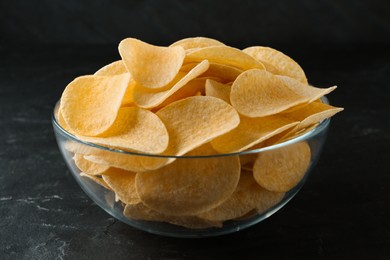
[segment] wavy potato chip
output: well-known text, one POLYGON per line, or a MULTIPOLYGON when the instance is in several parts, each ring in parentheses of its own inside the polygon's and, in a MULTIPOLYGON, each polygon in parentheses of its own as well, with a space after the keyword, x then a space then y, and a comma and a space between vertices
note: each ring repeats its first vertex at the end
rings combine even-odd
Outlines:
POLYGON ((253 175, 257 183, 264 188, 270 191, 281 192, 286 192, 298 184, 304 176, 310 164, 311 154, 310 146, 305 142, 298 142, 300 143, 291 144, 287 146, 263 152, 259 154, 255 162, 253 170, 253 175))
POLYGON ((127 69, 129 71, 136 82, 146 88, 156 89, 164 87, 174 79, 183 63, 185 55, 185 51, 181 46, 165 47, 155 46, 133 38, 128 38, 121 41, 119 45, 119 51, 127 69))
POLYGON ((258 185, 251 174, 241 174, 240 180, 236 189, 234 192, 225 202, 209 211, 204 212, 198 215, 198 217, 212 221, 220 222, 241 217, 252 211, 254 208, 260 214, 264 212, 281 201, 284 196, 284 193, 271 192, 258 185))
MULTIPOLYGON (((137 173, 136 180, 136 188, 139 195, 144 204, 157 211, 165 214, 178 216, 191 215, 195 215, 208 210, 219 205, 233 193, 239 180, 240 174, 240 164, 238 156, 230 157, 191 158, 187 159, 178 159, 166 166, 157 170, 143 173, 137 173)), ((205 145, 189 153, 188 155, 204 155, 214 153, 209 145, 205 145)))
POLYGON ((219 136, 232 130, 239 124, 240 120, 239 116, 232 106, 221 100, 213 97, 199 96, 194 96, 172 103, 158 111, 156 114, 164 123, 168 131, 170 140, 167 150, 162 154, 167 155, 182 155, 206 143, 219 136))
POLYGON ((105 133, 105 137, 90 137, 78 136, 81 140, 94 143, 101 145, 122 149, 128 151, 147 153, 161 153, 167 148, 169 140, 168 132, 163 123, 155 114, 147 110, 135 107, 124 107, 119 110, 118 115, 114 123, 105 133))
POLYGON ((285 85, 295 92, 296 94, 309 98, 308 102, 310 103, 315 101, 319 99, 325 95, 328 94, 337 88, 337 86, 335 86, 328 88, 322 89, 324 88, 318 88, 310 86, 306 84, 304 84, 297 80, 286 76, 276 76, 283 81, 285 85))
POLYGON ((239 69, 245 70, 254 69, 265 69, 263 64, 259 61, 247 54, 243 52, 238 49, 226 46, 212 46, 210 47, 202 48, 186 54, 185 63, 195 62, 199 62, 206 59, 211 63, 223 64, 229 66, 235 67, 239 69))
POLYGON ((218 98, 225 101, 225 102, 230 104, 230 98, 231 86, 226 84, 220 83, 216 81, 207 79, 205 86, 205 92, 206 96, 210 96, 218 98))
POLYGON ((263 63, 267 70, 274 74, 289 76, 289 77, 294 78, 298 80, 304 84, 308 84, 306 76, 303 70, 298 63, 297 63, 292 59, 290 57, 279 51, 269 47, 255 46, 244 49, 243 52, 257 59, 263 63))
POLYGON ((64 91, 61 98, 60 109, 62 115, 69 128, 78 135, 89 136, 96 136, 103 133, 109 129, 114 122, 116 118, 128 85, 130 74, 122 74, 115 76, 86 76, 78 77, 69 84, 64 91))
MULTIPOLYGON (((118 60, 118 61, 113 62, 103 67, 94 73, 94 75, 101 76, 110 76, 119 75, 124 73, 128 73, 128 72, 122 60, 118 60)), ((122 106, 128 106, 133 104, 133 90, 136 84, 136 83, 132 78, 130 74, 130 77, 127 89, 122 101, 122 106)))
POLYGON ((210 221, 199 218, 195 216, 172 216, 161 213, 151 209, 142 203, 137 203, 139 204, 126 205, 124 211, 124 215, 129 218, 132 219, 150 221, 163 222, 167 222, 171 224, 193 229, 201 229, 213 227, 222 227, 222 223, 218 222, 210 221))
POLYGON ((76 166, 80 169, 80 171, 86 173, 84 174, 93 175, 99 175, 104 172, 108 170, 111 167, 107 165, 98 164, 90 161, 84 158, 84 155, 76 153, 73 158, 76 166))
POLYGON ((264 70, 259 70, 255 69, 243 72, 233 83, 230 97, 231 103, 236 110, 241 114, 248 117, 262 117, 272 115, 286 110, 292 107, 308 102, 308 98, 297 94, 289 88, 277 77, 271 73, 264 70))
POLYGON ((157 106, 164 102, 166 99, 182 88, 191 81, 203 73, 208 69, 209 65, 208 61, 204 60, 192 69, 186 74, 182 76, 174 83, 172 87, 164 91, 157 92, 153 91, 147 91, 149 90, 138 86, 134 88, 134 100, 137 106, 144 108, 152 108, 157 106))
POLYGON ((279 115, 275 115, 273 116, 264 117, 258 118, 249 118, 244 116, 240 116, 240 124, 235 128, 231 131, 212 140, 211 144, 215 150, 221 153, 227 153, 238 152, 243 151, 255 145, 260 143, 273 136, 297 125, 299 122, 290 119, 279 115))
POLYGON ((83 172, 81 172, 80 175, 82 177, 84 177, 90 180, 91 180, 101 186, 107 189, 107 190, 111 190, 111 189, 103 179, 99 177, 92 175, 87 174, 83 172))
POLYGON ((214 39, 209 38, 205 37, 188 37, 190 38, 185 38, 175 42, 174 43, 170 45, 170 47, 179 46, 183 47, 185 50, 197 48, 201 48, 215 46, 226 46, 223 43, 214 39))
POLYGON ((115 168, 111 168, 102 173, 102 178, 106 183, 115 193, 118 198, 123 202, 127 204, 136 204, 141 202, 139 197, 136 191, 135 184, 135 178, 136 174, 132 172, 119 169, 115 168))

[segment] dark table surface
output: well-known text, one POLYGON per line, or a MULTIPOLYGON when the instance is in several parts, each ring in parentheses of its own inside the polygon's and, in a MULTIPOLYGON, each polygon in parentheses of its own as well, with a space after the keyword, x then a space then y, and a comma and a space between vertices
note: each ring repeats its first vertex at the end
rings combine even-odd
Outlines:
POLYGON ((288 259, 295 258, 315 259, 319 258, 344 259, 390 259, 390 80, 390 63, 388 46, 332 47, 328 49, 314 48, 280 48, 299 61, 304 68, 311 83, 322 88, 336 84, 340 87, 328 97, 333 105, 345 107, 345 111, 335 117, 332 121, 330 132, 320 161, 300 193, 286 206, 270 218, 252 227, 233 234, 213 238, 193 239, 179 239, 163 237, 146 233, 115 220, 90 200, 77 185, 66 167, 57 147, 51 126, 51 111, 67 83, 79 75, 92 73, 100 67, 119 58, 115 46, 91 46, 21 47, 0 47, 0 259, 213 259, 217 258, 288 259))

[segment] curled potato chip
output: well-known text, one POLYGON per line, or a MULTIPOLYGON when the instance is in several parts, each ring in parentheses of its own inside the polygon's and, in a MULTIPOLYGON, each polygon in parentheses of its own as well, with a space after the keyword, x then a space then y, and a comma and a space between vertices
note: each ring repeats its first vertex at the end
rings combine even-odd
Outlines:
POLYGON ((145 108, 152 108, 157 106, 164 102, 168 98, 191 81, 203 73, 208 69, 209 65, 208 61, 204 60, 192 69, 186 74, 182 76, 175 82, 174 82, 173 86, 168 89, 164 91, 157 92, 146 89, 139 86, 135 87, 134 92, 134 100, 136 104, 140 107, 145 108))
POLYGON ((230 98, 231 86, 229 85, 220 83, 216 81, 211 80, 207 80, 205 86, 205 92, 206 96, 211 96, 224 100, 225 102, 230 104, 230 98))
POLYGON ((296 133, 302 130, 320 122, 323 120, 331 117, 337 113, 342 111, 343 108, 334 107, 323 103, 317 102, 313 102, 303 107, 293 111, 281 114, 286 117, 290 118, 294 120, 300 121, 299 124, 294 127, 288 134, 296 133))
MULTIPOLYGON (((178 159, 172 163, 160 169, 153 171, 141 173, 137 173, 136 180, 136 188, 139 195, 144 204, 155 210, 165 214, 178 216, 191 215, 195 215, 208 210, 219 205, 231 195, 237 186, 240 174, 240 165, 238 155, 231 157, 213 157, 178 159)), ((214 153, 209 145, 205 145, 189 153, 188 155, 204 155, 214 153)))
POLYGON ((255 209, 261 214, 276 204, 284 197, 284 193, 278 193, 269 191, 258 185, 251 174, 241 174, 240 180, 236 189, 230 197, 220 205, 213 209, 199 214, 198 217, 212 221, 220 222, 241 217, 255 209))
POLYGON ((161 153, 167 148, 169 140, 168 132, 163 123, 155 114, 147 110, 135 107, 124 107, 119 110, 117 118, 112 126, 104 133, 105 137, 90 137, 78 136, 81 140, 98 144, 100 145, 112 147, 130 151, 145 153, 161 153))
POLYGON ((175 42, 174 43, 170 45, 170 47, 179 46, 183 47, 185 50, 197 48, 201 48, 213 46, 226 46, 223 43, 214 39, 209 38, 205 37, 188 37, 190 38, 185 38, 175 42))
POLYGON ((305 174, 310 164, 311 158, 311 151, 309 145, 305 142, 300 142, 260 153, 254 164, 253 173, 255 179, 258 184, 269 191, 282 192, 287 192, 301 181, 305 174))
POLYGON ((108 170, 110 167, 111 166, 99 164, 89 161, 83 157, 85 156, 81 154, 75 154, 73 158, 76 166, 80 169, 80 171, 85 173, 89 175, 99 175, 104 172, 108 170))
MULTIPOLYGON (((128 72, 122 60, 118 60, 118 61, 113 62, 103 67, 94 73, 94 75, 101 76, 110 76, 119 75, 124 73, 128 73, 128 72)), ((131 76, 130 77, 127 89, 122 101, 122 106, 128 106, 132 104, 133 104, 133 90, 136 84, 136 83, 131 76)))
POLYGON ((292 107, 308 102, 308 98, 297 94, 289 88, 277 77, 268 71, 254 69, 241 73, 233 83, 230 97, 231 103, 235 109, 236 108, 239 113, 248 117, 262 117, 272 115, 286 110, 292 107))
POLYGON ((127 69, 129 71, 136 82, 146 88, 157 89, 165 86, 174 79, 183 63, 185 52, 181 46, 169 47, 163 47, 151 45, 149 44, 133 38, 128 38, 121 41, 119 45, 119 51, 127 69))
POLYGON ((118 198, 123 202, 127 204, 134 204, 141 203, 135 187, 135 178, 136 174, 135 173, 115 168, 111 168, 102 173, 102 178, 107 184, 115 193, 118 198))
POLYGON ((176 101, 187 98, 187 97, 196 96, 201 96, 203 92, 204 94, 205 92, 205 83, 207 79, 205 78, 195 78, 186 84, 171 95, 166 99, 159 105, 151 110, 153 111, 157 111, 166 106, 176 101))
POLYGON ((279 115, 275 115, 271 116, 258 118, 249 118, 244 116, 240 116, 240 124, 236 128, 231 131, 212 140, 211 144, 215 150, 221 153, 227 153, 238 152, 243 151, 255 145, 260 143, 273 136, 297 125, 299 122, 290 119, 279 115))
POLYGON ((167 150, 162 154, 167 155, 182 155, 201 145, 206 143, 219 136, 232 130, 239 124, 240 120, 239 116, 232 106, 221 100, 213 97, 199 96, 194 96, 170 104, 160 110, 156 113, 164 123, 168 131, 170 140, 167 150))
POLYGON ((116 118, 128 85, 130 74, 121 74, 116 76, 83 76, 75 79, 67 86, 62 95, 60 107, 60 110, 66 123, 71 130, 79 135, 88 136, 96 136, 106 131, 114 122, 116 118))
POLYGON ((272 48, 259 46, 253 46, 255 47, 250 47, 243 50, 243 52, 257 59, 263 63, 267 70, 274 74, 285 75, 289 77, 294 78, 298 80, 304 84, 308 83, 304 72, 300 65, 288 56, 281 52, 272 48))
POLYGON ((118 60, 118 61, 113 62, 101 68, 97 71, 94 74, 94 75, 99 76, 108 76, 119 75, 124 73, 128 73, 127 69, 126 69, 125 65, 122 60, 118 60))
POLYGON ((223 64, 228 66, 232 66, 243 70, 256 69, 265 69, 263 64, 259 61, 247 54, 242 52, 238 49, 226 46, 212 46, 210 47, 202 48, 186 54, 185 61, 186 63, 195 62, 199 62, 206 59, 210 62, 213 63, 223 64))
POLYGON ((303 96, 309 98, 308 102, 310 103, 318 99, 331 92, 337 88, 337 86, 335 86, 328 88, 322 89, 324 88, 318 88, 310 86, 306 84, 304 84, 297 80, 296 79, 285 76, 276 76, 284 82, 284 84, 296 93, 301 96, 303 96))
POLYGON ((175 225, 182 226, 187 228, 196 229, 200 229, 214 227, 222 227, 222 223, 218 222, 210 221, 199 218, 195 216, 172 216, 161 213, 151 209, 142 203, 127 205, 124 210, 124 215, 129 218, 132 219, 150 221, 163 222, 167 222, 175 225))
POLYGON ((111 189, 103 179, 99 177, 92 175, 87 174, 83 172, 81 172, 80 175, 81 176, 93 181, 94 182, 103 187, 107 189, 107 190, 111 190, 111 189))
POLYGON ((209 68, 206 72, 202 74, 202 77, 213 77, 221 79, 221 82, 227 83, 232 82, 244 71, 235 67, 222 64, 215 63, 211 63, 209 68))

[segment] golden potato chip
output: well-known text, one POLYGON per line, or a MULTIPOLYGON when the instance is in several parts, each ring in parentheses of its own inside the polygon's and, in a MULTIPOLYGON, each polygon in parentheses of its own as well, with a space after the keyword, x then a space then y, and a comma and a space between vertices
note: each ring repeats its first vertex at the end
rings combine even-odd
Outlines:
POLYGON ((159 158, 147 157, 144 155, 132 155, 113 152, 105 151, 100 151, 95 154, 85 155, 84 157, 89 161, 118 168, 129 171, 136 172, 143 172, 158 169, 171 162, 174 161, 174 158, 159 158))
POLYGON ((285 85, 295 92, 297 94, 301 96, 307 97, 309 98, 308 102, 310 103, 318 99, 331 92, 337 88, 337 86, 334 86, 329 88, 325 88, 325 89, 313 87, 306 84, 304 84, 297 80, 286 76, 277 76, 279 79, 283 81, 285 85))
POLYGON ((261 214, 279 202, 284 197, 284 193, 278 193, 269 191, 259 186, 256 182, 251 174, 242 174, 237 187, 233 194, 225 201, 220 205, 213 209, 199 214, 198 217, 212 221, 220 222, 241 217, 255 209, 261 214))
POLYGON ((323 120, 331 117, 337 113, 342 111, 343 108, 334 107, 323 103, 317 102, 313 102, 303 107, 293 111, 284 113, 281 115, 290 118, 301 122, 293 128, 289 133, 289 134, 301 131, 302 130, 320 122, 323 120))
POLYGON ((81 176, 91 180, 101 186, 109 190, 111 190, 111 189, 103 179, 99 177, 92 175, 87 174, 83 172, 81 172, 80 175, 81 176))
POLYGON ((87 136, 96 136, 105 132, 114 122, 116 118, 128 85, 130 74, 121 74, 116 76, 83 76, 75 79, 67 86, 62 95, 60 109, 62 115, 69 128, 74 132, 80 135, 87 136))
MULTIPOLYGON (((122 60, 118 60, 118 61, 113 62, 103 67, 94 73, 94 75, 101 76, 112 76, 121 74, 125 73, 129 73, 128 72, 122 60)), ((130 77, 127 89, 122 101, 122 106, 128 106, 133 104, 133 90, 136 84, 136 83, 130 75, 130 77)))
POLYGON ((243 151, 285 130, 293 127, 299 123, 299 122, 290 119, 279 115, 274 115, 272 116, 256 118, 249 118, 244 116, 240 116, 240 124, 235 128, 231 131, 212 140, 211 143, 215 150, 221 153, 230 153, 243 151))
POLYGON ((231 86, 229 85, 220 83, 216 81, 211 80, 207 80, 205 86, 205 92, 206 96, 210 96, 215 97, 221 99, 230 104, 230 98, 231 86))
POLYGON ((210 63, 210 67, 209 68, 206 72, 202 74, 202 77, 213 77, 221 79, 221 82, 225 83, 232 82, 244 71, 235 67, 222 64, 214 63, 210 63))
POLYGON ((201 48, 213 46, 226 46, 223 43, 214 39, 209 38, 205 37, 191 37, 189 38, 185 38, 175 42, 176 43, 171 44, 170 47, 179 46, 183 47, 185 50, 197 48, 201 48))
POLYGON ((240 162, 241 166, 242 166, 249 163, 254 162, 254 161, 257 157, 257 153, 251 153, 249 154, 245 154, 239 155, 240 162))
POLYGON ((73 158, 76 166, 80 169, 80 171, 85 173, 89 175, 99 175, 103 172, 107 171, 110 167, 106 165, 99 164, 89 161, 83 157, 85 156, 81 154, 75 154, 73 158))
POLYGON ((289 77, 294 78, 307 85, 307 79, 303 70, 298 63, 297 63, 292 59, 290 57, 279 51, 268 47, 254 46, 255 47, 250 47, 243 50, 244 53, 246 53, 262 62, 267 70, 274 74, 285 75, 289 77))
POLYGON ((137 106, 144 108, 152 108, 157 106, 164 102, 168 97, 172 95, 192 80, 197 77, 203 73, 208 69, 209 65, 208 61, 204 60, 183 76, 181 76, 177 82, 174 82, 173 86, 166 90, 158 92, 148 90, 140 86, 136 86, 134 90, 134 100, 137 106))
MULTIPOLYGON (((160 169, 153 171, 141 173, 137 173, 136 180, 136 188, 139 195, 144 204, 153 209, 162 213, 175 216, 194 215, 208 210, 219 205, 231 195, 237 186, 240 174, 240 165, 238 156, 232 156, 230 157, 213 157, 177 159, 172 163, 160 169)), ((211 146, 205 145, 187 154, 188 156, 195 156, 213 154, 211 146)))
POLYGON ((174 79, 183 63, 185 55, 185 51, 181 46, 169 47, 163 47, 151 45, 149 44, 133 38, 128 38, 121 41, 119 45, 119 51, 127 69, 129 71, 136 82, 146 88, 157 89, 165 86, 174 79))
POLYGON ((102 173, 102 178, 107 184, 115 193, 118 198, 123 202, 127 204, 136 204, 141 202, 139 197, 136 191, 135 184, 135 178, 136 174, 132 172, 116 168, 111 168, 102 173))
POLYGON ((253 173, 254 177, 258 184, 269 191, 282 192, 287 192, 301 181, 305 174, 310 164, 311 158, 311 151, 309 145, 305 142, 301 142, 293 144, 260 153, 254 164, 253 173))
POLYGON ((240 119, 234 108, 222 100, 213 97, 199 96, 194 96, 170 104, 160 110, 156 113, 164 123, 168 131, 170 140, 167 150, 162 154, 169 155, 182 155, 201 145, 206 143, 217 137, 234 129, 239 124, 240 119))
POLYGON ((113 62, 101 68, 97 71, 94 74, 94 75, 99 76, 110 76, 123 74, 128 72, 122 60, 118 60, 118 61, 113 62))
POLYGON ((222 223, 218 222, 210 221, 199 218, 195 216, 172 216, 166 215, 151 209, 142 203, 127 205, 124 210, 124 215, 128 218, 138 220, 152 221, 161 222, 167 222, 175 225, 182 226, 187 228, 196 229, 201 229, 215 227, 222 227, 222 223))
POLYGON ((104 133, 105 137, 90 137, 78 136, 81 140, 124 150, 129 151, 145 153, 161 153, 167 148, 169 140, 168 132, 163 123, 155 114, 147 110, 135 107, 124 107, 119 110, 117 118, 112 126, 104 133))
POLYGON ((232 106, 236 108, 239 113, 248 117, 262 117, 276 114, 295 106, 308 102, 308 98, 297 94, 289 88, 278 78, 269 72, 262 70, 250 70, 242 73, 234 82, 232 86, 230 98, 232 106))
POLYGON ((56 117, 57 121, 62 128, 71 134, 75 134, 70 128, 67 124, 64 118, 63 117, 61 112, 60 109, 58 109, 56 117))
POLYGON ((193 96, 201 96, 203 92, 204 94, 205 92, 205 83, 207 79, 208 78, 195 78, 176 91, 159 105, 151 110, 151 111, 156 112, 169 104, 182 99, 193 96))
POLYGON ((199 62, 206 59, 211 63, 215 63, 222 64, 235 67, 244 70, 255 69, 259 69, 261 70, 265 69, 264 65, 259 61, 247 54, 242 52, 238 49, 226 46, 212 46, 210 47, 202 48, 186 54, 185 61, 186 63, 195 62, 199 62))

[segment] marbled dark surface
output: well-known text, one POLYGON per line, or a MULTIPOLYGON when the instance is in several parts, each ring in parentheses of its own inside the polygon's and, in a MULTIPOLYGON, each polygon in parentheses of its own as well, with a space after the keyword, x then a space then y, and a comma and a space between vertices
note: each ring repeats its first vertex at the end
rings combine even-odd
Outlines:
POLYGON ((390 176, 389 172, 390 148, 390 67, 388 46, 365 46, 353 48, 315 49, 282 49, 297 59, 306 70, 311 83, 323 87, 336 84, 340 87, 329 97, 332 104, 345 107, 345 111, 334 118, 323 154, 311 177, 297 196, 286 206, 272 217, 255 226, 237 233, 220 237, 200 239, 178 239, 156 236, 135 229, 115 220, 91 201, 81 190, 72 178, 61 157, 55 142, 50 121, 51 111, 66 84, 76 76, 93 72, 98 68, 117 58, 116 46, 48 46, 44 47, 17 47, 0 49, 0 259, 213 259, 217 258, 284 259, 390 259, 390 176))

